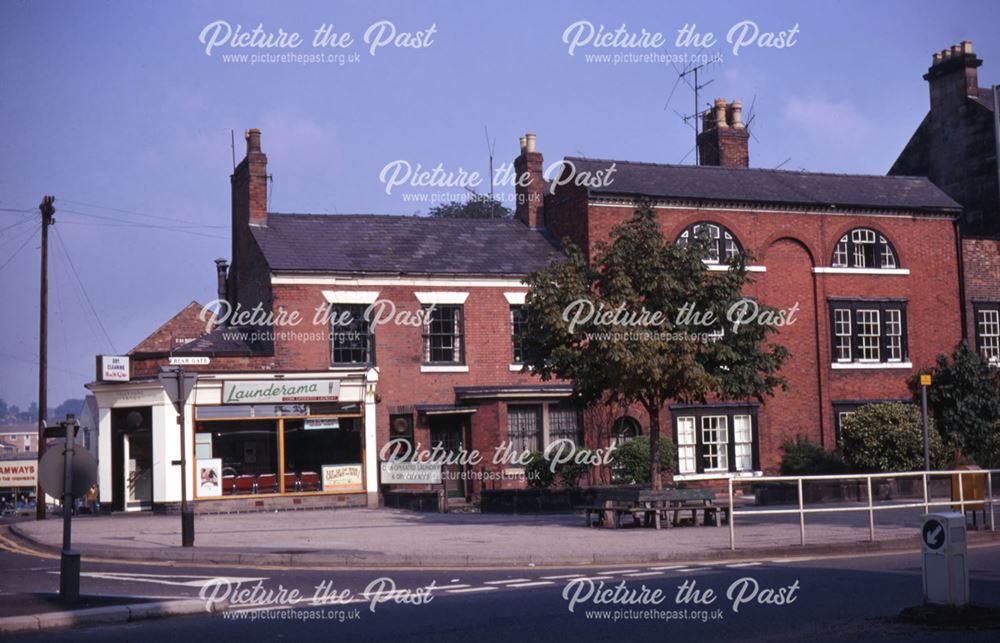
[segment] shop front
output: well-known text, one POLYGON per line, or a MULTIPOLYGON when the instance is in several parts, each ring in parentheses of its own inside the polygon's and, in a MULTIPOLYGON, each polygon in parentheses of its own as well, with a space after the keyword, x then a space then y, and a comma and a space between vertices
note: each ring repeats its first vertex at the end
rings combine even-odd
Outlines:
MULTIPOLYGON (((329 374, 300 374, 200 373, 184 408, 185 446, 187 453, 188 496, 198 513, 334 506, 377 506, 374 392, 378 372, 370 371, 329 374)), ((106 451, 111 461, 100 463, 101 501, 117 510, 174 509, 181 499, 180 418, 166 392, 156 381, 144 380, 125 383, 92 383, 98 403, 106 451)))

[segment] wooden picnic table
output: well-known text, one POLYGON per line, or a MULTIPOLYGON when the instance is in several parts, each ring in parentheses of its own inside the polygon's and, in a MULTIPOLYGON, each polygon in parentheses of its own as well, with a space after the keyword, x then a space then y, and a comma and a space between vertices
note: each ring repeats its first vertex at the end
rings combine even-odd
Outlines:
POLYGON ((586 526, 595 526, 594 515, 598 517, 597 524, 619 529, 624 515, 632 516, 633 524, 647 526, 651 524, 657 529, 661 529, 661 519, 672 515, 672 524, 677 527, 682 523, 681 513, 690 511, 692 524, 697 525, 697 514, 700 510, 703 515, 702 524, 713 524, 717 526, 730 519, 728 507, 721 507, 714 504, 714 492, 709 489, 669 489, 657 491, 633 489, 606 490, 599 493, 595 503, 581 508, 585 512, 586 526))

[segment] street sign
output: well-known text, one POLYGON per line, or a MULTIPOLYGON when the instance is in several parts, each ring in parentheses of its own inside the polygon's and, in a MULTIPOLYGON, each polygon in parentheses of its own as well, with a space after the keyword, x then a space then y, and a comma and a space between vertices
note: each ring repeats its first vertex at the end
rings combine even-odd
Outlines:
MULTIPOLYGON (((64 494, 65 467, 64 448, 65 440, 62 444, 49 447, 39 461, 38 470, 39 481, 47 494, 60 499, 64 494)), ((97 461, 91 453, 79 445, 75 445, 72 461, 72 483, 71 494, 75 497, 82 497, 98 480, 97 461)))
POLYGON ((183 373, 183 379, 179 398, 178 393, 178 385, 177 383, 179 374, 177 370, 168 370, 164 369, 158 374, 158 378, 165 391, 173 404, 178 414, 182 414, 184 405, 185 405, 194 387, 198 377, 197 373, 183 373))
POLYGON ((922 531, 922 539, 924 544, 929 550, 936 551, 942 548, 945 542, 946 534, 946 526, 941 522, 935 519, 928 519, 923 526, 922 531))
POLYGON ((920 386, 930 386, 932 382, 932 376, 929 374, 920 374, 920 386))
POLYGON ((169 365, 175 366, 196 365, 209 365, 211 360, 209 356, 169 356, 169 365))

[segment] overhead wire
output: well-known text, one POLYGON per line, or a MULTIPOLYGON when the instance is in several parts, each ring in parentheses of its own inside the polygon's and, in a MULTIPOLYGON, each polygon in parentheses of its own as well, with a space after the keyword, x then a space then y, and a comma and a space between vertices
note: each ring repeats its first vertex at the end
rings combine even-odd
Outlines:
POLYGON ((76 269, 68 250, 65 245, 59 232, 58 228, 54 228, 56 238, 59 245, 65 254, 70 266, 72 272, 93 315, 112 350, 117 354, 117 350, 97 312, 76 269))

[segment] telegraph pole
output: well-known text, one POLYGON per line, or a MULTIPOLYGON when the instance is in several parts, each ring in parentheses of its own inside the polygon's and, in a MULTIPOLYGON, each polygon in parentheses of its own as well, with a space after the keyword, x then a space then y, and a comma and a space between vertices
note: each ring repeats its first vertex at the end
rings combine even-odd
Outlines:
MULTIPOLYGON (((47 402, 47 300, 48 279, 47 262, 48 228, 54 223, 54 196, 44 196, 39 207, 42 221, 41 230, 41 262, 40 285, 39 370, 38 419, 38 444, 37 449, 39 461, 44 453, 46 444, 44 430, 46 426, 47 402)), ((46 519, 46 509, 45 494, 39 479, 36 488, 36 520, 42 520, 46 519)))

